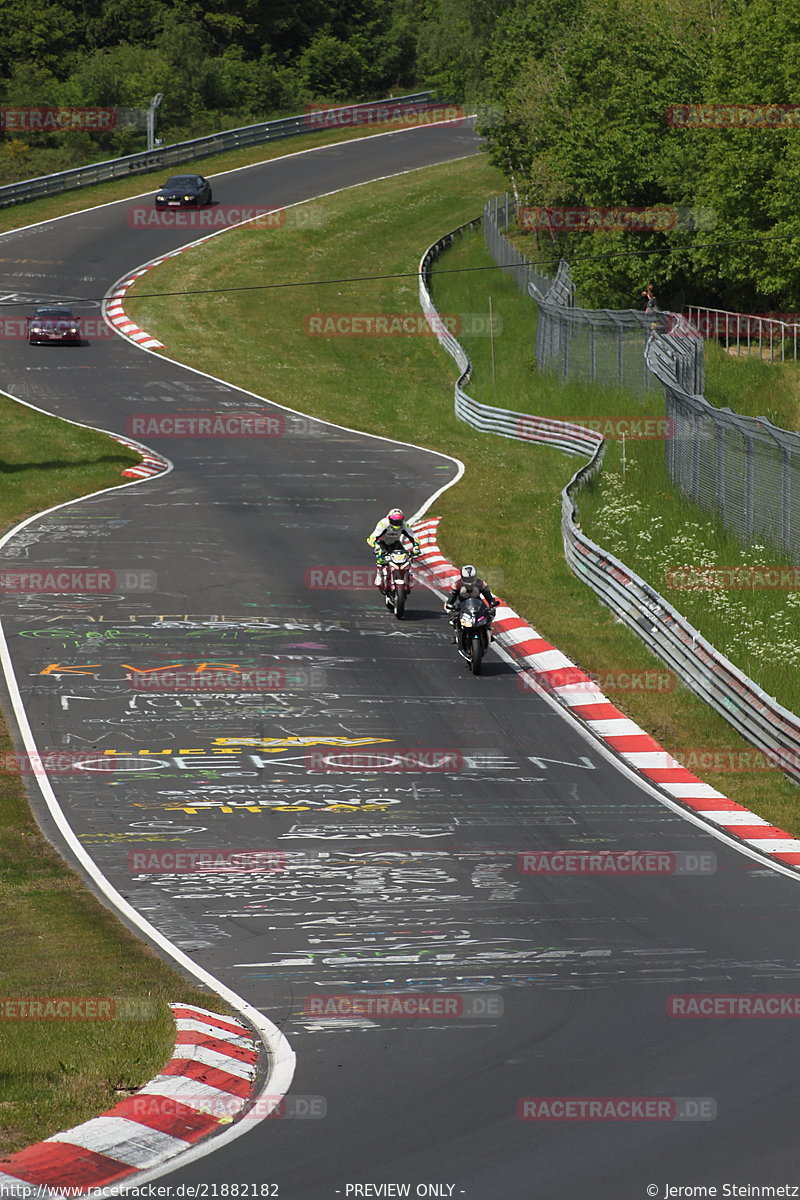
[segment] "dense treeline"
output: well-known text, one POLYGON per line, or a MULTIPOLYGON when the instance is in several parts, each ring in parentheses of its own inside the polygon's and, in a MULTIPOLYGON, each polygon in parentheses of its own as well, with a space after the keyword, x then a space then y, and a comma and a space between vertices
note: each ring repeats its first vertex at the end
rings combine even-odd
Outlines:
MULTIPOLYGON (((643 284, 653 281, 662 304, 680 305, 683 299, 754 311, 800 310, 800 205, 800 122, 781 128, 679 128, 667 122, 669 106, 706 103, 800 104, 800 0, 542 0, 303 0, 213 0, 205 7, 195 0, 5 0, 0 37, 0 105, 67 105, 146 107, 154 92, 164 92, 158 131, 168 141, 326 103, 362 99, 431 86, 445 99, 480 104, 491 155, 519 196, 530 205, 664 207, 678 215, 668 232, 539 234, 538 256, 571 258, 584 302, 605 306, 638 305, 643 284)), ((7 134, 0 142, 0 181, 143 148, 143 131, 131 129, 111 133, 7 134)))
POLYGON ((574 262, 582 302, 603 307, 637 307, 644 284, 653 281, 662 306, 689 301, 744 311, 800 311, 800 118, 800 109, 783 128, 678 128, 666 120, 670 105, 800 105, 800 0, 668 0, 528 0, 503 6, 496 19, 479 89, 487 102, 495 105, 494 124, 487 129, 493 160, 505 170, 519 195, 533 205, 666 207, 676 210, 677 226, 664 233, 580 233, 539 236, 540 253, 563 254, 574 262), (668 247, 674 252, 649 257, 634 251, 668 247))
MULTIPOLYGON (((72 0, 5 0, 0 28, 0 104, 6 107, 41 106, 115 106, 145 109, 156 92, 165 95, 158 116, 158 133, 168 141, 268 118, 277 114, 302 111, 305 105, 381 96, 413 84, 419 31, 415 0, 305 0, 301 6, 288 0, 218 0, 205 6, 186 0, 72 0)), ((111 132, 7 132, 0 146, 0 181, 145 148, 142 130, 130 128, 111 132)))

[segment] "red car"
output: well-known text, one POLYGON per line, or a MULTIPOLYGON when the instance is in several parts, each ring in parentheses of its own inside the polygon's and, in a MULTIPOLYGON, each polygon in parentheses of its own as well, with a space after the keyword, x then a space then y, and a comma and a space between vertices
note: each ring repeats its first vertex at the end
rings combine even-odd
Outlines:
POLYGON ((61 306, 47 306, 35 309, 33 316, 28 319, 27 337, 30 344, 52 343, 52 342, 75 345, 81 345, 81 334, 79 320, 69 308, 61 306))

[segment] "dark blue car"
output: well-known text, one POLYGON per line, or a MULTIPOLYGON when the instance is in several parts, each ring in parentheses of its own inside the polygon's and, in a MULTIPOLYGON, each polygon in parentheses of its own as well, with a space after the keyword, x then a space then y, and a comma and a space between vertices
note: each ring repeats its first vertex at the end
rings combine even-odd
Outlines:
POLYGON ((155 199, 156 208, 187 207, 197 207, 212 204, 212 192, 210 184, 204 177, 197 175, 177 175, 169 178, 159 189, 155 199))

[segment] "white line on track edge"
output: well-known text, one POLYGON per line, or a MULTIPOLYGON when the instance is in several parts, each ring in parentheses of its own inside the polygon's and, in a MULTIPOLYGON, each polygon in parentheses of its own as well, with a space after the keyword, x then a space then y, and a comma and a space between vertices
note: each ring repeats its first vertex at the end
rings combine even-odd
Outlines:
MULTIPOLYGON (((270 1101, 260 1106, 264 1114, 257 1120, 264 1120, 289 1088, 294 1073, 295 1055, 288 1041, 276 1025, 239 995, 197 964, 137 912, 109 882, 75 836, 64 814, 48 777, 37 774, 37 781, 45 803, 66 844, 113 909, 122 914, 153 941, 169 958, 227 1002, 254 1026, 268 1051, 270 1066, 267 1079, 258 1096, 268 1096, 270 1101)), ((40 757, 21 697, 2 621, 0 619, 0 661, 17 723, 27 752, 40 757)), ((167 465, 161 476, 121 483, 51 507, 25 519, 7 531, 0 539, 0 549, 30 523, 59 510, 108 493, 141 485, 172 472, 173 464, 165 458, 167 465)), ((248 1132, 257 1122, 248 1116, 211 1138, 209 1142, 196 1145, 170 1160, 170 1168, 185 1164, 248 1132)), ((5 392, 13 401, 40 413, 83 428, 96 429, 81 422, 59 416, 5 392)), ((132 1188, 154 1175, 149 1171, 136 1174, 128 1184, 132 1188)), ((114 1186, 114 1194, 119 1194, 127 1188, 122 1181, 114 1186)), ((96 430, 112 437, 117 436, 109 430, 96 430)), ((106 1191, 97 1189, 97 1196, 107 1195, 106 1191)), ((57 1191, 48 1188, 49 1195, 57 1196, 57 1191)), ((135 444, 145 452, 149 452, 142 444, 135 444)))
MULTIPOLYGON (((289 1043, 277 1026, 247 1001, 196 963, 145 919, 109 882, 76 837, 53 790, 49 777, 37 774, 38 784, 51 815, 63 839, 84 870, 113 907, 156 944, 170 958, 196 979, 207 986, 245 1017, 257 1030, 269 1053, 270 1069, 266 1082, 258 1094, 270 1097, 265 1112, 255 1120, 248 1118, 233 1125, 222 1133, 211 1138, 211 1144, 194 1146, 170 1160, 169 1169, 174 1169, 247 1132, 268 1115, 288 1089, 294 1073, 295 1055, 289 1043)), ((23 742, 30 755, 39 754, 22 700, 12 663, 3 626, 0 620, 0 660, 23 742)), ((130 1186, 137 1186, 146 1179, 144 1171, 130 1180, 130 1186)), ((113 1187, 117 1193, 124 1186, 122 1181, 113 1187)))

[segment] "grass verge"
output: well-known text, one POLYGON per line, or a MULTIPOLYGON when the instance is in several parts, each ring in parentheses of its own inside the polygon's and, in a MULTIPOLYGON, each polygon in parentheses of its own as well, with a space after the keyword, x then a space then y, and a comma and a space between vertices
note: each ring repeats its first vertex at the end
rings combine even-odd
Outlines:
MULTIPOLYGON (((184 981, 127 930, 93 896, 42 835, 31 814, 25 788, 13 765, 18 760, 7 726, 0 721, 0 865, 0 938, 3 948, 0 976, 0 1002, 27 997, 81 997, 118 998, 118 1020, 12 1020, 0 1011, 0 1157, 98 1114, 149 1080, 169 1057, 174 1041, 174 1024, 166 1002, 183 999, 218 1008, 215 999, 184 981)), ((121 482, 121 470, 140 459, 108 436, 43 415, 0 395, 0 424, 4 433, 0 461, 0 531, 41 510, 121 482)))
MULTIPOLYGON (((465 481, 439 498, 443 548, 454 560, 475 561, 517 610, 588 671, 615 673, 657 670, 659 663, 566 568, 560 534, 560 491, 580 461, 555 451, 481 434, 454 420, 452 405, 453 363, 431 338, 312 336, 308 319, 332 313, 418 313, 416 279, 378 279, 358 284, 314 284, 320 278, 414 271, 421 251, 438 236, 475 215, 489 194, 504 187, 500 174, 479 157, 411 173, 324 199, 325 231, 290 229, 279 240, 257 230, 232 232, 165 263, 147 276, 147 293, 284 279, 308 284, 276 291, 190 297, 180 306, 150 294, 136 306, 139 322, 171 347, 171 356, 293 408, 374 433, 406 439, 460 457, 468 468, 465 481), (476 491, 493 518, 475 526, 474 511, 476 491)), ((435 294, 441 314, 488 314, 488 291, 504 328, 495 346, 496 384, 492 382, 490 342, 480 337, 473 394, 490 402, 531 412, 593 411, 597 403, 626 414, 636 402, 620 390, 558 383, 536 374, 529 337, 532 307, 500 273, 435 274, 435 294)), ((618 692, 608 694, 671 751, 704 747, 749 748, 716 713, 686 690, 618 692)), ((741 803, 799 834, 798 791, 780 772, 772 769, 750 774, 708 773, 703 776, 741 803)), ((445 268, 464 265, 477 244, 463 243, 442 260, 445 268)))
POLYGON ((705 398, 716 407, 730 407, 734 412, 753 417, 765 416, 774 424, 785 429, 800 430, 800 361, 770 362, 745 353, 738 355, 727 352, 721 344, 711 338, 704 342, 705 360, 705 398))

